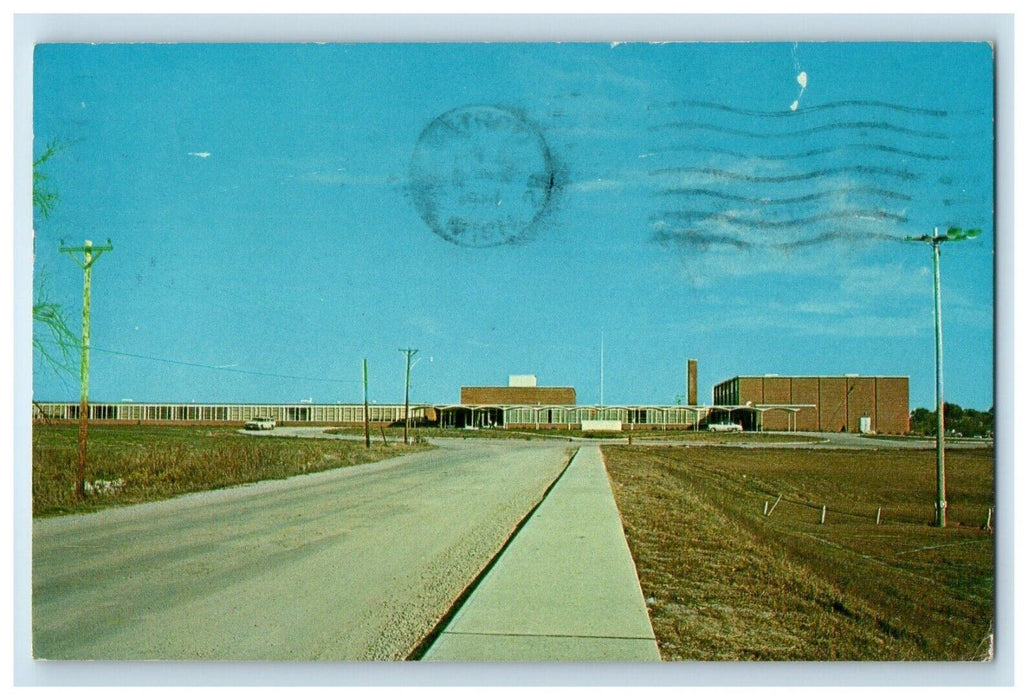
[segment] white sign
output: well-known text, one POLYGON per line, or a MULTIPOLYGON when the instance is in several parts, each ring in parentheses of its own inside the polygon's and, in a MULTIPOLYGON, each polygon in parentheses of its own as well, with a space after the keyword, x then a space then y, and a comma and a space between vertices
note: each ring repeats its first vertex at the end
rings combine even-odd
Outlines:
POLYGON ((622 422, 619 420, 583 420, 581 424, 582 431, 589 431, 600 432, 604 431, 611 432, 622 432, 622 422))

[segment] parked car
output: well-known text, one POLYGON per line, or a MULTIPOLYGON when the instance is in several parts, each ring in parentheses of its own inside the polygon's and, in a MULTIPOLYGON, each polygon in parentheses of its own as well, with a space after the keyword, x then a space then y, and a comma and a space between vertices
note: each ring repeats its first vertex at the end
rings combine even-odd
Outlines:
POLYGON ((266 416, 257 416, 246 422, 245 425, 245 430, 271 430, 276 427, 276 423, 274 419, 266 416))
POLYGON ((708 424, 708 430, 712 432, 742 432, 743 428, 740 424, 729 422, 724 422, 722 423, 712 423, 708 424))

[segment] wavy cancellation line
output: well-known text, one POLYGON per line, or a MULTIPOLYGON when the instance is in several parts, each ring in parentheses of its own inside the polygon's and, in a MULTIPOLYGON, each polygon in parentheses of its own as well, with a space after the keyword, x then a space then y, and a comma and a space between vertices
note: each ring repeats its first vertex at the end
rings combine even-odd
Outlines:
POLYGON ((831 230, 808 238, 801 239, 791 242, 776 242, 765 244, 769 247, 782 250, 790 250, 818 245, 825 243, 843 241, 876 240, 904 243, 905 239, 891 234, 871 231, 852 231, 848 230, 844 231, 831 230))
POLYGON ((814 170, 809 172, 790 175, 770 176, 751 175, 710 167, 673 167, 651 170, 648 174, 652 176, 665 175, 703 175, 730 180, 758 183, 781 183, 806 181, 828 176, 849 174, 886 176, 908 181, 918 180, 920 176, 916 173, 909 170, 867 165, 852 165, 814 170))
POLYGON ((904 240, 890 234, 859 230, 832 230, 790 242, 780 241, 748 240, 725 234, 714 234, 704 233, 690 228, 654 230, 653 238, 657 243, 679 245, 697 248, 703 248, 713 245, 727 245, 740 250, 759 249, 770 249, 787 251, 840 241, 878 240, 900 242, 904 240))
POLYGON ((757 131, 728 127, 707 122, 693 121, 669 122, 664 124, 649 126, 648 130, 654 132, 666 130, 709 131, 729 136, 764 139, 775 138, 792 138, 817 134, 832 131, 865 129, 931 139, 948 140, 951 136, 943 132, 914 129, 883 121, 839 121, 794 131, 757 131))
POLYGON ((758 197, 736 194, 718 189, 706 188, 688 187, 684 188, 668 188, 656 194, 660 196, 707 197, 728 201, 754 205, 777 205, 799 204, 822 201, 827 199, 849 195, 858 196, 872 196, 900 201, 913 201, 913 196, 897 191, 871 187, 845 187, 821 191, 793 197, 758 197))
POLYGON ((801 107, 794 111, 785 109, 775 110, 758 110, 738 107, 716 102, 693 100, 671 101, 659 106, 650 105, 648 109, 689 107, 690 108, 709 109, 737 115, 770 118, 799 118, 803 115, 843 108, 869 108, 889 110, 900 113, 941 118, 959 114, 975 114, 979 110, 943 110, 918 107, 903 104, 872 100, 842 100, 801 107))
POLYGON ((751 248, 753 244, 743 239, 728 235, 703 233, 690 229, 664 229, 655 230, 652 237, 655 242, 664 243, 672 243, 702 247, 716 244, 727 245, 743 250, 751 248))
POLYGON ((741 226, 756 229, 771 229, 798 228, 821 222, 831 221, 852 222, 860 220, 885 222, 904 223, 908 220, 907 216, 879 209, 842 209, 819 214, 791 219, 775 220, 739 216, 720 212, 711 212, 700 210, 667 211, 661 214, 661 220, 702 221, 716 221, 735 226, 741 226))
POLYGON ((739 151, 701 144, 688 143, 664 147, 655 147, 654 152, 677 152, 692 151, 733 157, 741 159, 753 159, 778 162, 836 154, 845 151, 866 151, 930 161, 948 161, 954 159, 949 155, 908 150, 877 143, 854 143, 781 154, 769 154, 739 151))

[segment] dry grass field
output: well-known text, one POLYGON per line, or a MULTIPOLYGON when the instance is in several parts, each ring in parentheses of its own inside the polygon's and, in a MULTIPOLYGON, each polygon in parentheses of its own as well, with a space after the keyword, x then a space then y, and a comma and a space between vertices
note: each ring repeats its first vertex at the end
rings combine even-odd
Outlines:
MULTIPOLYGON (((410 437, 429 438, 498 439, 530 440, 535 439, 595 439, 625 442, 631 437, 634 443, 662 441, 667 442, 678 441, 699 444, 755 444, 779 442, 792 443, 820 443, 820 438, 802 434, 741 432, 710 432, 706 430, 666 430, 658 429, 627 431, 622 433, 585 431, 578 429, 544 428, 484 428, 471 430, 454 428, 422 427, 414 426, 409 429, 410 437)), ((389 440, 401 440, 404 428, 397 426, 384 427, 372 427, 370 433, 372 441, 389 440)), ((362 427, 337 427, 327 429, 328 434, 363 435, 362 427)))
POLYGON ((267 437, 257 438, 239 434, 235 428, 175 426, 90 426, 86 479, 90 493, 81 504, 74 499, 74 482, 78 457, 77 426, 68 424, 37 424, 33 426, 32 447, 33 516, 42 516, 91 511, 108 507, 163 499, 190 492, 201 491, 382 460, 399 454, 429 448, 425 445, 383 444, 376 442, 367 450, 361 442, 267 437))
POLYGON ((980 660, 988 658, 993 611, 994 537, 984 527, 993 498, 993 452, 987 448, 948 451, 947 474, 950 525, 943 529, 932 527, 935 478, 934 451, 900 450, 801 450, 719 447, 605 446, 605 460, 664 660, 980 660))

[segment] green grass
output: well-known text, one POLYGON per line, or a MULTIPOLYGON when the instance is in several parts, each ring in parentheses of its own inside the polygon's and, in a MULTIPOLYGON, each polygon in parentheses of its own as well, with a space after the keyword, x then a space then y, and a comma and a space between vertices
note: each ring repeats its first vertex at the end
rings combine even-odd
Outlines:
POLYGON ((78 457, 77 426, 66 424, 35 424, 33 428, 32 473, 33 516, 43 516, 92 511, 114 506, 165 499, 178 495, 270 479, 276 479, 380 460, 421 449, 428 446, 373 443, 368 451, 361 442, 246 436, 229 427, 144 426, 91 426, 89 432, 86 481, 122 483, 106 493, 89 493, 83 502, 75 502, 74 487, 78 457))
POLYGON ((985 658, 993 614, 994 537, 982 527, 993 499, 993 458, 991 450, 953 451, 947 456, 950 527, 933 528, 934 451, 895 450, 855 451, 772 450, 700 447, 684 448, 606 446, 604 454, 663 658, 697 660, 964 660, 985 658), (771 505, 781 499, 769 517, 763 516, 766 500, 771 505), (827 504, 826 524, 820 524, 820 506, 827 504), (881 507, 882 523, 876 525, 876 508, 881 507))

